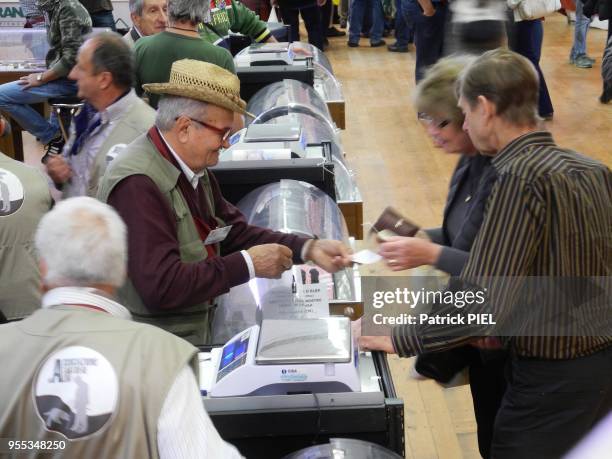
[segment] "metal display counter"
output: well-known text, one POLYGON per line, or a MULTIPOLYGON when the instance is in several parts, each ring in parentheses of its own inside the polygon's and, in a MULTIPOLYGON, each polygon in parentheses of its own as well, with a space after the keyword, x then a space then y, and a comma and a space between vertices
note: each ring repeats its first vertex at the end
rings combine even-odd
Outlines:
MULTIPOLYGON (((236 74, 240 81, 240 90, 241 98, 248 102, 254 94, 262 88, 270 84, 287 79, 297 80, 314 87, 315 73, 311 60, 305 60, 296 65, 283 63, 282 61, 278 61, 256 66, 241 64, 238 58, 241 53, 235 57, 236 74)), ((245 48, 248 51, 251 47, 245 48)))
POLYGON ((231 147, 221 152, 218 164, 211 168, 217 179, 224 197, 231 203, 236 204, 249 193, 260 186, 286 179, 298 180, 310 183, 326 193, 335 201, 336 193, 334 172, 335 166, 332 155, 332 145, 324 140, 311 144, 304 136, 303 129, 294 123, 293 125, 283 125, 276 129, 270 129, 265 125, 263 130, 257 125, 238 132, 230 139, 231 147), (267 134, 280 134, 273 138, 267 134))
POLYGON ((259 91, 252 97, 247 106, 247 111, 257 116, 253 120, 247 119, 248 123, 263 124, 273 119, 291 112, 309 115, 315 118, 329 127, 329 132, 335 133, 335 127, 330 113, 324 101, 315 91, 313 87, 295 80, 285 79, 285 80, 271 84, 259 91))
MULTIPOLYGON (((203 396, 203 402, 212 421, 222 438, 236 446, 242 454, 251 459, 275 459, 313 444, 328 442, 329 438, 340 437, 366 440, 383 446, 403 456, 405 451, 404 444, 404 410, 403 401, 397 397, 384 352, 359 353, 359 368, 361 383, 361 392, 330 393, 214 398, 203 396)), ((211 348, 203 348, 206 352, 211 348)))
MULTIPOLYGON (((239 52, 234 59, 238 74, 242 81, 241 72, 245 72, 266 75, 268 84, 279 81, 279 77, 271 78, 273 73, 283 71, 278 67, 282 67, 288 72, 298 72, 310 67, 313 71, 313 80, 311 81, 288 74, 283 79, 290 79, 299 80, 311 85, 327 105, 333 121, 340 129, 345 129, 345 102, 340 81, 334 76, 332 67, 325 54, 310 44, 299 42, 294 42, 290 44, 284 43, 258 44, 252 45, 239 52)), ((253 94, 249 91, 247 102, 253 94)))
MULTIPOLYGON (((311 266, 308 281, 304 275, 302 287, 292 288, 303 272, 300 266, 295 266, 279 279, 254 279, 244 285, 236 287, 219 299, 213 326, 213 341, 225 345, 203 347, 199 356, 201 389, 205 408, 222 438, 236 446, 245 457, 274 459, 315 444, 328 442, 330 438, 352 438, 376 443, 399 454, 404 455, 404 422, 403 401, 397 398, 384 353, 360 353, 356 349, 347 317, 334 317, 330 310, 334 299, 359 298, 361 293, 357 270, 347 269, 332 275, 311 266), (307 288, 318 289, 322 300, 311 310, 291 301, 307 288), (274 298, 267 304, 263 298, 271 292, 274 298), (327 323, 327 331, 319 333, 321 323, 327 323), (325 275, 333 282, 322 282, 325 275), (331 296, 325 300, 325 291, 331 296)), ((283 180, 253 191, 237 205, 250 223, 288 233, 337 239, 347 241, 347 232, 340 211, 333 199, 316 187, 303 182, 283 180)))
POLYGON ((294 42, 290 45, 290 49, 298 56, 312 57, 315 76, 314 83, 314 88, 326 103, 334 122, 339 129, 346 129, 345 110, 345 101, 342 90, 342 84, 335 76, 330 62, 325 54, 316 47, 310 44, 301 42, 294 42))
POLYGON ((334 127, 329 111, 320 96, 307 85, 295 80, 284 80, 270 85, 263 88, 255 94, 247 106, 247 110, 256 116, 249 124, 271 124, 282 125, 293 124, 301 126, 306 144, 313 144, 321 142, 328 142, 331 148, 332 161, 334 165, 334 180, 336 199, 346 220, 350 235, 358 239, 363 239, 363 203, 360 191, 357 186, 354 172, 347 165, 338 130, 334 127))
MULTIPOLYGON (((297 265, 284 273, 280 279, 252 279, 248 283, 234 287, 226 294, 219 296, 213 324, 213 342, 224 342, 237 333, 253 325, 260 323, 262 318, 287 318, 287 309, 278 304, 283 301, 291 304, 291 291, 298 275, 306 283, 324 283, 327 287, 327 296, 330 314, 350 316, 354 319, 362 315, 363 308, 361 297, 359 271, 355 268, 347 268, 332 275, 312 265, 297 265)), ((337 205, 329 196, 310 184, 289 180, 284 180, 255 189, 244 198, 237 205, 250 224, 304 237, 340 240, 350 245, 345 222, 337 205)), ((304 318, 304 313, 292 314, 291 318, 304 318)))

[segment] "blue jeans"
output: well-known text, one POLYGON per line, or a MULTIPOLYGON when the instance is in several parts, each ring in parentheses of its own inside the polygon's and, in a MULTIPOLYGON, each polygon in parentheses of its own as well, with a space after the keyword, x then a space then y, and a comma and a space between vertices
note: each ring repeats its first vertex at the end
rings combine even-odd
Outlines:
POLYGON ((570 60, 574 60, 581 55, 586 54, 586 37, 591 19, 583 15, 583 2, 580 0, 576 0, 576 16, 573 47, 572 45, 570 56, 570 60))
POLYGON ((540 116, 544 116, 551 115, 554 111, 552 103, 543 74, 539 65, 541 54, 543 39, 543 30, 542 19, 536 20, 526 20, 518 22, 514 24, 514 32, 509 38, 510 49, 529 59, 534 66, 539 76, 539 93, 538 110, 540 116))
POLYGON ((65 78, 61 78, 38 87, 31 88, 24 90, 22 85, 12 82, 0 85, 0 109, 6 112, 25 130, 29 132, 38 139, 41 143, 46 144, 54 138, 59 132, 59 127, 57 119, 54 116, 48 121, 28 104, 42 103, 53 97, 70 96, 76 95, 77 91, 76 83, 65 78))
POLYGON ((372 26, 370 30, 370 43, 376 43, 382 40, 384 25, 384 18, 382 4, 382 0, 353 0, 350 8, 349 31, 349 42, 355 43, 359 42, 363 20, 367 8, 370 8, 372 12, 372 26))
POLYGON ((89 13, 92 20, 92 26, 101 28, 106 27, 104 28, 109 28, 113 31, 116 31, 115 22, 112 11, 101 11, 94 13, 89 13))
POLYGON ((426 68, 434 64, 442 57, 443 52, 445 28, 448 14, 448 3, 434 2, 435 14, 430 17, 425 16, 422 12, 416 0, 403 0, 401 3, 403 16, 408 25, 412 24, 414 28, 414 37, 416 53, 415 79, 417 83, 423 78, 426 68))
POLYGON ((396 41, 396 45, 400 47, 405 47, 410 43, 414 41, 414 30, 412 24, 408 24, 405 19, 404 15, 401 13, 402 9, 402 3, 408 0, 396 0, 395 34, 396 41))

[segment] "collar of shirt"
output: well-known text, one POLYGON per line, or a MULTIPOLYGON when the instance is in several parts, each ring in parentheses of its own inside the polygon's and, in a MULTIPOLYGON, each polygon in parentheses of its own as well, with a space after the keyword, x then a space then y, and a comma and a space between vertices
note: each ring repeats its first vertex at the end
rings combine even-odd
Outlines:
POLYGON ((180 157, 174 150, 169 142, 165 138, 160 130, 158 130, 160 136, 179 165, 182 171, 194 189, 196 189, 198 185, 199 181, 205 174, 205 170, 198 173, 193 172, 184 162, 180 157))
POLYGON ((546 131, 533 131, 517 138, 512 141, 501 150, 492 158, 491 163, 494 168, 499 171, 506 165, 514 159, 527 147, 534 145, 542 146, 547 145, 554 146, 555 143, 550 132, 546 131))
POLYGON ((137 96, 134 89, 132 89, 126 93, 105 109, 99 112, 101 119, 101 124, 103 125, 117 121, 124 116, 125 112, 137 102, 137 96))
POLYGON ((116 317, 131 320, 131 314, 124 306, 101 294, 100 290, 84 287, 59 287, 48 291, 42 298, 42 309, 50 309, 57 306, 66 305, 85 305, 99 308, 116 317))
POLYGON ((139 38, 141 38, 143 36, 141 32, 139 30, 134 24, 133 26, 133 30, 134 30, 138 37, 139 38))

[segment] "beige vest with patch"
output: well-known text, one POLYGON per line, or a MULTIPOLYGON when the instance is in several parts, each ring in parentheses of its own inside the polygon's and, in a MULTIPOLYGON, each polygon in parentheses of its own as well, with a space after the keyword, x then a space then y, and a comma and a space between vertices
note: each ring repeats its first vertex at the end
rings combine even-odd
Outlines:
MULTIPOLYGON (((57 306, 52 309, 39 310, 23 321, 2 326, 0 337, 0 359, 3 368, 0 382, 0 438, 27 440, 65 440, 66 448, 46 457, 60 457, 64 459, 103 458, 159 458, 157 446, 157 423, 168 392, 180 371, 190 363, 194 369, 198 350, 185 341, 155 327, 137 323, 79 306, 57 306), (52 429, 62 422, 68 429, 77 415, 63 405, 40 414, 36 389, 40 368, 53 353, 70 346, 82 346, 97 352, 112 366, 118 379, 118 399, 113 413, 100 427, 90 418, 85 437, 69 439, 52 429)), ((58 381, 41 372, 40 377, 55 384, 65 384, 67 403, 76 398, 76 381, 58 381)), ((89 389, 88 412, 94 403, 93 389, 89 389)), ((20 457, 37 457, 33 452, 20 457)))
POLYGON ((0 309, 9 320, 24 318, 40 307, 40 277, 37 257, 34 245, 34 235, 40 219, 50 209, 52 202, 46 178, 37 170, 0 153, 0 309), (22 200, 15 199, 19 188, 23 194, 22 200))

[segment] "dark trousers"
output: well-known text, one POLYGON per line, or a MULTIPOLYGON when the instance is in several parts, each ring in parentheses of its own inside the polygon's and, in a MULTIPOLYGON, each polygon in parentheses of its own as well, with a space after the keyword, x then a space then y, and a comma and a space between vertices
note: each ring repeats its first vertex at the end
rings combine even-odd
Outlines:
POLYGON ((91 13, 90 16, 92 20, 92 27, 98 27, 103 28, 101 27, 109 28, 113 31, 116 31, 115 21, 113 15, 113 11, 100 11, 95 13, 91 13))
POLYGON ((332 7, 333 5, 331 0, 326 2, 324 5, 319 7, 320 9, 321 25, 321 29, 324 37, 331 23, 332 7))
POLYGON ((480 350, 472 346, 467 345, 445 351, 422 354, 418 356, 415 368, 421 374, 434 379, 442 383, 447 383, 454 375, 465 367, 469 366, 469 380, 476 421, 479 452, 484 459, 490 458, 495 420, 505 392, 506 386, 504 371, 507 359, 507 355, 505 350, 496 351, 480 350))
POLYGON ((601 419, 612 409, 612 346, 593 355, 569 360, 548 360, 511 358, 508 363, 507 374, 508 386, 496 419, 492 448, 492 458, 499 459, 532 458, 545 459, 558 459, 584 436, 601 419))
POLYGON ((448 4, 445 2, 435 2, 434 6, 436 10, 435 14, 431 17, 424 16, 416 0, 405 0, 401 5, 403 10, 402 12, 408 25, 413 24, 414 28, 414 41, 416 53, 415 81, 419 82, 423 77, 426 69, 437 62, 443 56, 444 36, 445 29, 448 13, 448 4))
POLYGON ((533 20, 531 21, 521 21, 514 24, 514 27, 508 27, 509 33, 508 41, 510 49, 522 55, 531 61, 538 73, 540 82, 538 108, 540 116, 544 116, 551 115, 554 111, 551 99, 549 94, 544 76, 539 65, 541 54, 543 38, 543 26, 541 20, 533 20))
POLYGON ((484 459, 491 459, 491 450, 495 421, 498 412, 506 389, 506 379, 504 373, 507 360, 506 350, 498 351, 483 351, 473 348, 476 354, 469 367, 470 386, 477 428, 477 433, 479 452, 484 459))
POLYGON ((290 26, 291 30, 290 41, 299 41, 299 16, 301 13, 308 35, 308 42, 323 51, 323 30, 321 30, 320 8, 314 2, 311 6, 299 7, 294 7, 283 1, 279 5, 283 23, 290 26))

